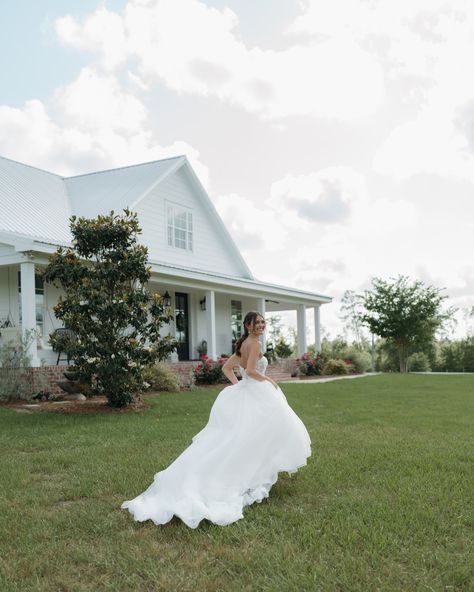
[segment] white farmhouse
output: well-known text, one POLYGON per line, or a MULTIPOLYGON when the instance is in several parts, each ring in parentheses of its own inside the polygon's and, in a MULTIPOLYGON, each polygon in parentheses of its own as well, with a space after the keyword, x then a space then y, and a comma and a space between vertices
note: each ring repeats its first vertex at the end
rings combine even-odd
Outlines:
POLYGON ((319 305, 332 301, 330 297, 258 281, 253 276, 185 156, 178 157, 71 177, 64 177, 1 157, 0 166, 0 341, 8 340, 25 330, 37 327, 41 336, 31 347, 32 365, 38 366, 42 357, 48 365, 56 362, 48 342, 48 335, 61 325, 52 312, 59 294, 55 286, 43 284, 39 273, 58 245, 70 246, 69 219, 71 215, 93 217, 113 211, 119 213, 126 207, 137 212, 142 229, 140 242, 148 247, 152 273, 150 289, 169 296, 176 320, 169 329, 179 341, 178 357, 180 361, 198 358, 197 347, 206 340, 208 355, 213 358, 231 353, 233 341, 241 335, 243 315, 250 309, 262 312, 297 310, 298 349, 300 354, 306 350, 306 308, 313 307, 316 349, 320 347, 319 305))

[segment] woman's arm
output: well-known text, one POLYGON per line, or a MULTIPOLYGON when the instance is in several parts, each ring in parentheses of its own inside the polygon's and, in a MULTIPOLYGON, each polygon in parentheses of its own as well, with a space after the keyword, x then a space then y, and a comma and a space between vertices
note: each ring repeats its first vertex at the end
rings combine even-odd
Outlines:
POLYGON ((258 371, 256 367, 257 362, 260 357, 260 343, 256 341, 251 344, 246 368, 247 375, 259 381, 267 381, 271 383, 276 389, 279 386, 270 378, 258 371))
POLYGON ((234 372, 234 368, 238 363, 238 357, 234 354, 229 357, 225 363, 222 368, 224 374, 232 384, 237 384, 238 380, 234 372))

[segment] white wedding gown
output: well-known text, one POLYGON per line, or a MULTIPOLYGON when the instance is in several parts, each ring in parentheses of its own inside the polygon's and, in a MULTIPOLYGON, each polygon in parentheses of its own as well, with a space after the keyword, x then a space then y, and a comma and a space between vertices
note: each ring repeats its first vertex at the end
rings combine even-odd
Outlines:
MULTIPOLYGON (((243 507, 266 498, 280 471, 291 473, 306 464, 306 460, 311 454, 310 437, 303 423, 290 407, 282 391, 267 381, 258 381, 248 376, 241 367, 242 380, 223 389, 214 402, 207 425, 192 439, 192 443, 169 467, 155 475, 153 483, 144 492, 133 499, 122 504, 121 508, 127 508, 137 521, 151 520, 158 525, 168 523, 175 514, 189 527, 196 528, 202 519, 206 519, 218 525, 227 525, 243 518, 243 507)), ((257 363, 257 369, 264 374, 268 363, 263 356, 257 363)))

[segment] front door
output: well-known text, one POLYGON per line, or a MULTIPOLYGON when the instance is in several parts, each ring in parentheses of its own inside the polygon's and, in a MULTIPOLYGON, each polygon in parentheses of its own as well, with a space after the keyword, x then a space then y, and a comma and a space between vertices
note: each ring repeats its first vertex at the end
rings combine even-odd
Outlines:
POLYGON ((175 293, 175 324, 176 328, 175 337, 178 342, 177 352, 179 361, 189 360, 189 325, 188 302, 188 294, 182 293, 175 293))

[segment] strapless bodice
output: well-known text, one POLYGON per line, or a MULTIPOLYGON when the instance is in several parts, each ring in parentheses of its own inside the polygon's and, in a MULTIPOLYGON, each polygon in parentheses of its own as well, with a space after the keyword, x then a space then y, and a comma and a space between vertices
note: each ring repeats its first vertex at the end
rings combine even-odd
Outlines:
MULTIPOLYGON (((268 361, 266 357, 262 356, 263 357, 259 358, 256 364, 256 369, 263 374, 265 374, 268 365, 268 361)), ((246 371, 243 367, 239 366, 240 371, 242 378, 249 378, 246 371)))

